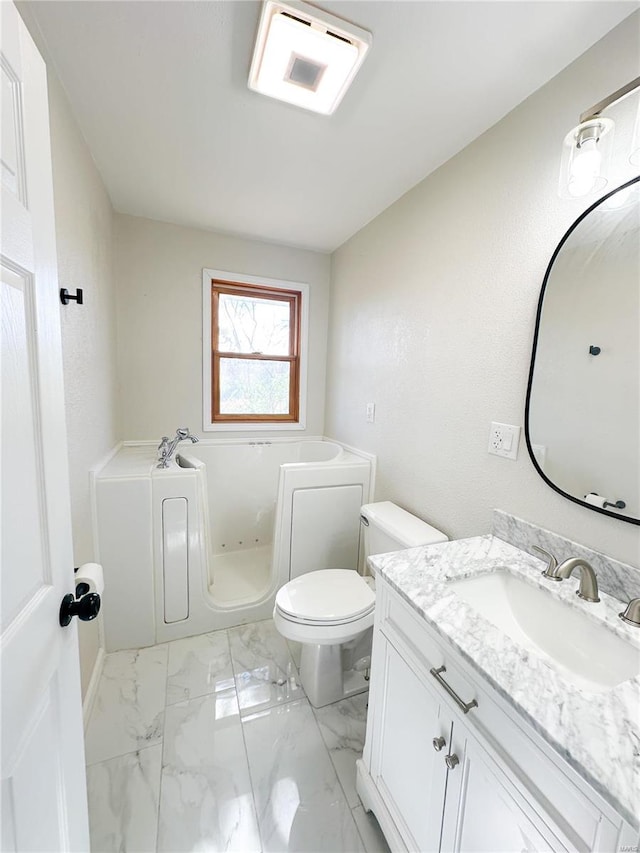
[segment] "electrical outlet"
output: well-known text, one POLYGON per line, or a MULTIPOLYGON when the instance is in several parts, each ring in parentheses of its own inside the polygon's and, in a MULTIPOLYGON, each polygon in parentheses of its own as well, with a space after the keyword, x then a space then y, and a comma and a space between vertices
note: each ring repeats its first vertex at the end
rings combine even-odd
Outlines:
POLYGON ((375 403, 366 403, 366 419, 367 423, 375 423, 375 403))
POLYGON ((488 451, 489 453, 495 455, 515 460, 517 457, 520 434, 520 427, 496 422, 491 423, 488 451))

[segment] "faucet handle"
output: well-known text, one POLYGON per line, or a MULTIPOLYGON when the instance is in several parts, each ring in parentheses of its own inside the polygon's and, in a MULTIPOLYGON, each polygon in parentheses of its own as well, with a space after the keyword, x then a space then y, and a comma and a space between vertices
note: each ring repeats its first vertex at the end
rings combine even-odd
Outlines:
POLYGON ((640 628, 640 598, 637 598, 630 600, 625 610, 617 615, 627 624, 640 628))
POLYGON ((534 544, 531 549, 540 553, 548 559, 548 565, 544 572, 542 573, 545 578, 556 581, 561 581, 562 579, 555 574, 558 566, 558 562, 554 555, 542 548, 534 544))
POLYGON ((176 432, 176 436, 180 441, 189 440, 193 443, 198 443, 199 439, 195 436, 191 434, 190 430, 187 426, 183 428, 178 428, 176 432))

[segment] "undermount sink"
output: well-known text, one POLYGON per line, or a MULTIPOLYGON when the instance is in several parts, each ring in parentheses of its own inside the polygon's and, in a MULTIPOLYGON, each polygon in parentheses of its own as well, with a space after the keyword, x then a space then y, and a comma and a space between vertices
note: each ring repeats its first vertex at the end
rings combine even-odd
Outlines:
POLYGON ((610 630, 544 590, 528 583, 505 569, 466 579, 449 581, 448 585, 455 594, 476 610, 482 616, 520 645, 552 661, 575 686, 591 692, 600 692, 611 688, 640 674, 640 650, 610 630))

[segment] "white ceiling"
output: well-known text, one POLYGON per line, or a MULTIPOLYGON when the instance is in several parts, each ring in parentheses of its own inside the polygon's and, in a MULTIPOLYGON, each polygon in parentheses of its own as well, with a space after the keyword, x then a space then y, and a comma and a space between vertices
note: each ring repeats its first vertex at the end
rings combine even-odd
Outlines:
MULTIPOLYGON (((332 117, 312 114, 247 90, 247 80, 260 6, 251 0, 202 0, 198 2, 28 2, 26 16, 37 23, 115 207, 119 212, 331 252, 381 211, 507 113, 638 7, 637 2, 414 2, 347 0, 317 4, 373 32, 373 47, 350 91, 332 117)), ((576 115, 589 105, 576 104, 576 115)))

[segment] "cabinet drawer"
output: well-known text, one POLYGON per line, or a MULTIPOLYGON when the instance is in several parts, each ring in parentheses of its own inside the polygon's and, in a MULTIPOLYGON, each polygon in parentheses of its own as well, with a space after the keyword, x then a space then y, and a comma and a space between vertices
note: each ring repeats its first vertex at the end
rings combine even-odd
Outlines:
POLYGON ((526 723, 514 720, 515 710, 507 712, 493 697, 493 690, 480 676, 469 669, 458 653, 425 622, 402 597, 386 584, 378 584, 378 591, 385 590, 380 597, 382 608, 379 627, 401 653, 405 653, 413 665, 420 668, 430 687, 438 692, 454 718, 454 734, 456 717, 477 734, 495 762, 521 792, 541 820, 551 827, 566 849, 581 851, 611 851, 616 849, 618 836, 625 822, 593 791, 585 793, 586 784, 526 723), (465 714, 432 674, 431 669, 446 666, 442 677, 463 703, 476 699, 478 705, 465 714))
MULTIPOLYGON (((403 646, 422 668, 430 686, 444 697, 448 695, 442 681, 452 690, 463 704, 471 703, 477 696, 477 689, 475 684, 465 677, 453 659, 455 653, 448 650, 446 646, 433 637, 425 623, 415 611, 394 591, 388 589, 388 594, 383 597, 383 612, 381 624, 382 631, 401 651, 403 646), (441 669, 446 668, 439 673, 440 681, 430 671, 441 669)), ((475 713, 475 707, 471 713, 475 713)))

